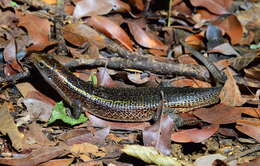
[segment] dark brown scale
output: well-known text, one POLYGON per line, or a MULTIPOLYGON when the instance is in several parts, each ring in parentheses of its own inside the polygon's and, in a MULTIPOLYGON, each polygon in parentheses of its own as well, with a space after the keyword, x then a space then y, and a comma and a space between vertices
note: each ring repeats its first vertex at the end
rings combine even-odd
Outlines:
POLYGON ((81 103, 81 109, 104 119, 118 121, 131 121, 129 122, 146 121, 152 119, 162 99, 161 92, 163 92, 166 107, 176 108, 175 112, 206 106, 218 102, 218 96, 222 87, 206 88, 191 88, 187 87, 183 88, 163 87, 149 88, 119 88, 97 87, 94 86, 90 83, 84 82, 75 76, 50 56, 33 54, 32 57, 32 61, 44 78, 63 98, 68 104, 72 105, 78 101, 81 103))

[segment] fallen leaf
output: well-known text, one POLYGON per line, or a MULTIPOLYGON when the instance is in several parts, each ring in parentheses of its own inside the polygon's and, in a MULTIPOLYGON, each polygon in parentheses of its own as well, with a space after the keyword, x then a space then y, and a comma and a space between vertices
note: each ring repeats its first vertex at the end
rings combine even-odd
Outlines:
POLYGON ((250 68, 244 69, 244 73, 245 72, 247 77, 255 79, 260 80, 260 65, 256 66, 254 66, 250 68))
POLYGON ((197 17, 195 16, 194 15, 193 19, 194 20, 198 23, 203 22, 206 20, 208 20, 212 21, 217 19, 218 15, 212 13, 206 9, 200 8, 202 9, 197 9, 196 11, 199 18, 197 19, 198 20, 194 19, 194 17, 197 17))
POLYGON ((205 47, 204 42, 203 43, 204 37, 200 34, 194 34, 187 36, 184 41, 186 41, 184 42, 190 45, 194 48, 196 49, 200 49, 205 47))
POLYGON ((38 124, 34 122, 33 123, 28 125, 29 131, 28 129, 25 133, 26 143, 27 141, 28 145, 30 140, 30 145, 33 141, 33 144, 37 144, 42 146, 43 145, 55 145, 55 143, 50 141, 43 133, 42 130, 43 130, 41 126, 38 124))
POLYGON ((19 18, 19 22, 18 26, 20 26, 25 27, 28 32, 30 38, 31 38, 33 45, 28 48, 27 47, 27 51, 40 51, 49 46, 55 43, 55 42, 49 40, 49 36, 51 23, 48 19, 44 19, 39 17, 32 14, 24 14, 20 12, 16 11, 16 14, 19 18))
POLYGON ((211 84, 205 81, 203 81, 195 79, 178 79, 180 80, 176 80, 171 83, 172 86, 173 84, 173 87, 182 87, 189 86, 195 88, 208 88, 212 87, 211 84))
POLYGON ((231 15, 222 20, 220 19, 213 22, 213 24, 217 26, 225 32, 230 38, 232 44, 238 44, 242 38, 243 34, 243 30, 241 24, 235 15, 231 15))
POLYGON ((88 143, 83 143, 79 144, 75 144, 70 147, 70 151, 73 153, 79 153, 77 154, 84 153, 84 154, 91 153, 93 154, 99 151, 99 148, 95 145, 88 143))
MULTIPOLYGON (((38 91, 29 83, 20 83, 16 84, 16 86, 19 91, 24 97, 21 101, 26 107, 28 112, 29 119, 28 120, 36 119, 41 121, 46 122, 48 121, 51 115, 52 110, 55 104, 55 101, 48 97, 44 95, 38 91)), ((23 117, 18 120, 17 123, 25 123, 23 122, 19 122, 23 119, 22 118, 26 117, 25 113, 23 117)))
POLYGON ((153 34, 153 33, 143 30, 141 26, 137 22, 129 21, 127 23, 131 33, 134 37, 135 41, 139 44, 144 47, 157 49, 161 49, 163 50, 167 49, 167 46, 162 43, 158 38, 158 37, 153 34))
POLYGON ((43 147, 39 149, 32 152, 25 157, 21 158, 0 158, 0 164, 10 165, 21 166, 34 166, 47 161, 51 160, 51 159, 65 155, 69 153, 69 151, 67 151, 66 147, 62 146, 58 146, 54 147, 43 147))
POLYGON ((231 66, 237 70, 239 71, 247 66, 257 57, 256 54, 254 54, 248 53, 248 54, 234 58, 230 60, 231 66))
POLYGON ((108 73, 106 68, 99 68, 99 70, 97 74, 97 78, 98 86, 113 87, 117 87, 116 81, 115 83, 108 73))
POLYGON ((191 4, 197 7, 199 6, 207 8, 207 9, 213 13, 220 15, 229 14, 230 12, 228 10, 231 6, 233 2, 233 0, 205 0, 207 1, 203 0, 190 0, 191 4))
POLYGON ((72 163, 74 159, 75 158, 72 158, 68 159, 61 159, 51 160, 47 162, 41 164, 38 166, 70 166, 72 163))
POLYGON ((107 14, 112 10, 113 6, 113 4, 108 0, 82 0, 78 2, 77 1, 73 14, 74 17, 79 18, 87 16, 98 15, 102 15, 107 14))
POLYGON ((74 131, 69 131, 69 133, 65 133, 62 137, 58 137, 61 139, 62 138, 67 145, 79 144, 87 142, 93 144, 97 145, 101 145, 105 143, 105 140, 110 131, 110 129, 111 128, 107 127, 106 128, 98 130, 94 132, 92 132, 85 130, 81 131, 81 132, 77 130, 73 132, 74 131))
POLYGON ((245 56, 240 56, 238 52, 234 50, 234 48, 228 43, 224 43, 220 45, 219 45, 208 51, 208 53, 221 53, 225 55, 234 55, 242 57, 243 57, 245 56))
POLYGON ((138 145, 125 145, 123 149, 120 151, 122 151, 127 154, 131 156, 137 157, 138 158, 146 162, 147 163, 151 164, 153 163, 157 165, 166 165, 179 166, 183 165, 175 158, 171 157, 160 154, 155 148, 151 147, 146 147, 138 145))
POLYGON ((248 119, 238 120, 237 122, 236 129, 237 129, 241 132, 257 140, 258 141, 260 141, 260 123, 259 119, 247 118, 248 119))
POLYGON ((162 153, 162 154, 169 155, 171 154, 171 149, 170 138, 172 131, 174 123, 172 118, 168 115, 167 116, 163 115, 160 120, 159 120, 154 124, 153 125, 146 128, 145 129, 143 132, 143 141, 145 146, 152 146, 154 147, 162 153))
POLYGON ((243 26, 243 30, 246 34, 248 32, 248 28, 247 24, 248 25, 251 23, 258 23, 258 26, 260 26, 260 14, 259 12, 260 8, 260 4, 259 2, 257 3, 252 3, 252 7, 249 8, 249 9, 236 13, 236 15, 238 19, 242 25, 243 26))
POLYGON ((100 49, 104 48, 106 45, 106 43, 104 37, 96 32, 96 31, 87 25, 82 23, 75 23, 73 24, 69 24, 63 27, 64 38, 72 44, 80 47, 81 46, 84 44, 88 43, 91 45, 97 46, 100 49))
POLYGON ((150 126, 149 122, 133 123, 117 122, 109 121, 104 120, 90 114, 86 113, 89 119, 88 125, 94 126, 97 127, 110 127, 111 129, 115 129, 132 130, 144 130, 144 128, 150 126))
POLYGON ((87 20, 87 24, 88 24, 109 37, 110 37, 117 40, 124 46, 131 51, 133 50, 132 42, 133 43, 125 31, 118 25, 112 21, 105 17, 101 16, 93 16, 89 19, 87 20))
POLYGON ((56 1, 58 0, 41 0, 49 4, 56 4, 57 2, 56 1))
POLYGON ((226 157, 220 154, 210 154, 212 155, 208 155, 197 158, 195 162, 194 161, 194 166, 212 166, 213 162, 218 159, 220 160, 224 160, 228 157, 226 157))
MULTIPOLYGON (((23 134, 19 132, 17 127, 12 116, 10 114, 8 110, 8 103, 6 102, 1 106, 0 111, 0 130, 3 135, 8 135, 12 143, 12 146, 18 151, 19 151, 23 148, 24 144, 24 134, 23 134)), ((0 162, 1 164, 1 159, 0 162)))
POLYGON ((219 104, 209 108, 201 108, 197 109, 192 113, 196 116, 202 120, 209 123, 214 124, 226 124, 233 123, 240 119, 241 119, 241 112, 243 109, 243 107, 237 107, 227 106, 223 104, 219 104))
POLYGON ((260 117, 260 108, 246 107, 242 107, 244 108, 240 111, 243 113, 249 115, 253 117, 258 118, 260 117))
POLYGON ((63 104, 62 102, 59 102, 54 106, 51 117, 48 122, 48 124, 50 124, 57 120, 61 120, 65 123, 72 125, 74 125, 82 123, 88 120, 87 119, 84 115, 85 114, 80 114, 79 118, 77 119, 75 119, 67 115, 66 110, 66 109, 63 104))
POLYGON ((143 84, 148 82, 149 81, 149 77, 146 76, 142 77, 142 73, 128 73, 127 76, 128 79, 132 82, 136 84, 143 84))
POLYGON ((106 153, 101 149, 99 148, 95 145, 85 142, 86 143, 79 144, 75 144, 70 147, 70 150, 73 155, 78 156, 82 159, 82 160, 87 161, 91 160, 90 155, 94 155, 96 157, 104 157, 106 153))
POLYGON ((19 72, 22 72, 23 70, 21 66, 18 62, 16 56, 16 45, 15 40, 16 39, 12 38, 5 48, 3 52, 3 55, 6 62, 14 69, 19 72))
POLYGON ((129 0, 130 3, 134 5, 137 9, 142 11, 146 8, 145 7, 143 0, 129 0))
POLYGON ((130 6, 126 3, 120 0, 80 0, 82 1, 77 2, 73 14, 74 17, 79 18, 88 16, 103 15, 108 14, 112 9, 118 12, 123 12, 130 11, 130 6))
POLYGON ((228 79, 227 80, 220 94, 221 103, 222 103, 229 106, 240 106, 244 104, 247 100, 241 96, 241 93, 232 74, 231 69, 228 68, 224 70, 226 74, 228 79))
POLYGON ((189 55, 185 54, 178 57, 178 62, 184 64, 198 64, 198 62, 192 57, 189 55))
POLYGON ((233 129, 229 128, 219 128, 218 132, 223 135, 225 136, 232 137, 238 137, 238 136, 237 132, 233 129))
POLYGON ((192 14, 192 11, 186 4, 183 0, 174 0, 172 4, 172 11, 173 15, 178 15, 179 13, 185 15, 189 16, 190 15, 192 14))
POLYGON ((198 143, 203 141, 207 139, 213 135, 218 131, 219 127, 219 125, 211 125, 204 127, 200 129, 193 129, 181 130, 177 132, 172 133, 171 137, 172 141, 179 142, 191 142, 198 143))

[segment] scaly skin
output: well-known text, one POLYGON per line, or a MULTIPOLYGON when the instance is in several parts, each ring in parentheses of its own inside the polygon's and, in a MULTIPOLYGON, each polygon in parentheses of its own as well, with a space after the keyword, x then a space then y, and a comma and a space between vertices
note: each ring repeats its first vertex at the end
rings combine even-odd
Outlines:
POLYGON ((51 57, 53 56, 47 55, 34 54, 30 57, 33 63, 46 81, 55 89, 68 104, 72 105, 79 104, 82 111, 86 111, 94 115, 107 120, 133 122, 138 122, 151 120, 154 116, 162 100, 162 92, 164 96, 164 103, 165 107, 173 108, 173 112, 177 113, 214 104, 220 101, 218 97, 222 87, 204 88, 193 88, 189 87, 179 88, 170 87, 140 88, 119 88, 97 87, 92 85, 91 83, 85 82, 78 78, 65 68, 58 62, 51 57))

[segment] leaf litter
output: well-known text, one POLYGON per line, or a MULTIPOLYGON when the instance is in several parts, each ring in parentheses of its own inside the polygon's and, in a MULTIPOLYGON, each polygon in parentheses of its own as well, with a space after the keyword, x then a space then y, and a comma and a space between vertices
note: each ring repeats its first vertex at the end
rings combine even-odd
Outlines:
MULTIPOLYGON (((0 60, 1 72, 0 79, 1 83, 0 98, 0 145, 1 149, 0 163, 7 165, 29 166, 38 165, 83 165, 94 164, 99 165, 108 164, 122 165, 126 164, 139 165, 149 164, 164 165, 212 165, 212 163, 253 165, 259 162, 259 157, 254 156, 254 152, 259 150, 260 116, 259 103, 259 30, 260 24, 258 14, 259 2, 255 1, 229 0, 180 0, 160 2, 156 1, 131 0, 127 1, 115 0, 78 0, 68 1, 44 0, 40 1, 22 0, 1 0, 0 5, 0 60), (183 71, 196 71, 196 67, 201 65, 179 42, 184 41, 195 49, 201 52, 227 74, 227 80, 220 96, 221 101, 217 105, 197 109, 179 116, 185 118, 179 122, 163 115, 160 120, 134 123, 108 121, 87 113, 81 114, 79 119, 75 120, 70 114, 69 109, 74 110, 67 103, 61 104, 62 98, 40 76, 29 62, 30 54, 35 52, 42 53, 56 53, 62 55, 61 47, 74 60, 78 58, 88 60, 88 64, 75 64, 71 69, 82 80, 95 82, 94 86, 121 87, 143 87, 168 86, 183 87, 187 86, 196 87, 213 87, 215 83, 209 82, 210 76, 202 66, 200 72, 190 75, 183 71), (174 69, 177 73, 167 75, 165 66, 172 67, 180 65, 174 69), (22 73, 29 69, 31 77, 23 77, 22 73), (145 66, 145 70, 141 67, 140 63, 154 65, 153 67, 145 66), (160 86, 158 80, 167 83, 160 86), (140 160, 131 160, 130 155, 140 160), (127 67, 122 69, 123 61, 127 67), (202 76, 197 76, 202 73, 207 73, 202 76)), ((65 61, 66 57, 60 57, 58 61, 65 61)))

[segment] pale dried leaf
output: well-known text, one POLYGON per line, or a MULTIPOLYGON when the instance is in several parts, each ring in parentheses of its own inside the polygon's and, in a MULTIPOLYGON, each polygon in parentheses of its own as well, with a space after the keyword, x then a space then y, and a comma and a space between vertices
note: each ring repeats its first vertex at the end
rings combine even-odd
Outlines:
POLYGON ((133 156, 142 160, 146 162, 147 163, 153 163, 158 165, 167 166, 171 165, 174 166, 181 166, 181 163, 175 158, 163 155, 158 152, 155 148, 151 147, 146 147, 138 145, 127 145, 121 150, 125 153, 131 156, 133 156))
POLYGON ((9 103, 5 102, 0 109, 0 129, 1 133, 5 135, 7 134, 12 142, 13 147, 18 151, 22 149, 24 144, 24 134, 23 134, 19 132, 17 127, 14 121, 12 116, 10 114, 8 110, 8 104, 9 103))

